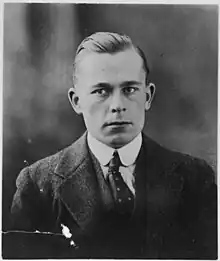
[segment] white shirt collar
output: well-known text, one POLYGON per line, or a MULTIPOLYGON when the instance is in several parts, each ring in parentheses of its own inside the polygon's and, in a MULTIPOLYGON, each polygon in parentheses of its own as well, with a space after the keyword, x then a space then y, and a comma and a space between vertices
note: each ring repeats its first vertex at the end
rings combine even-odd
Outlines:
MULTIPOLYGON (((134 164, 140 150, 142 142, 142 136, 140 132, 131 142, 121 148, 117 150, 119 154, 120 159, 123 165, 128 166, 134 164)), ((112 148, 102 143, 96 139, 88 132, 87 139, 89 148, 103 166, 107 165, 111 159, 114 151, 115 149, 112 148)))

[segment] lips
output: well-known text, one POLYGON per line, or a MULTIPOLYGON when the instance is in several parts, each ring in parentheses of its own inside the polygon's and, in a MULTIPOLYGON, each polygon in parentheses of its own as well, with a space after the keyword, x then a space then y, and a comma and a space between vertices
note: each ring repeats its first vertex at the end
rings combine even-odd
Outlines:
POLYGON ((113 122, 109 122, 104 125, 106 126, 121 126, 131 124, 131 122, 125 121, 111 121, 113 122))

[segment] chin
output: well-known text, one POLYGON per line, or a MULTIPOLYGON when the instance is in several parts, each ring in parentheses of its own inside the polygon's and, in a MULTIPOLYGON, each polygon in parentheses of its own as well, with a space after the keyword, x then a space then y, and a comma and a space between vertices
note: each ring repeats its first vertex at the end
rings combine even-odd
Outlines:
POLYGON ((110 138, 108 144, 111 147, 117 149, 126 145, 131 141, 133 140, 133 136, 132 138, 129 134, 129 136, 125 134, 118 134, 120 135, 115 135, 115 136, 110 138))

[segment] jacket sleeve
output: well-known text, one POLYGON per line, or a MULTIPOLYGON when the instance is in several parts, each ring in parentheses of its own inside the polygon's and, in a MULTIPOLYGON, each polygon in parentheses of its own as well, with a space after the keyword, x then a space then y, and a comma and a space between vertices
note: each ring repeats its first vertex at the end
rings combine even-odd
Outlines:
POLYGON ((15 230, 20 230, 33 231, 37 229, 37 224, 39 220, 40 202, 40 194, 39 189, 36 184, 32 180, 29 173, 29 168, 27 167, 21 171, 16 181, 16 185, 17 189, 15 194, 13 200, 11 208, 12 228, 15 230))

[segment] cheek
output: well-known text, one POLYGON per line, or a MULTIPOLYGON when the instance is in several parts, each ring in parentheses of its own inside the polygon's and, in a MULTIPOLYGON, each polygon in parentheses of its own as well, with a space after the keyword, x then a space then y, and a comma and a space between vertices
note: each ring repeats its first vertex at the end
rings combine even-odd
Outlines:
POLYGON ((131 100, 132 105, 130 107, 131 109, 131 114, 132 112, 132 111, 138 113, 142 114, 143 112, 144 114, 145 108, 145 100, 146 102, 145 95, 143 94, 139 94, 138 96, 134 97, 132 101, 131 100))
POLYGON ((89 110, 88 113, 91 114, 89 115, 94 117, 99 114, 99 106, 97 104, 92 104, 89 108, 89 110))
MULTIPOLYGON (((87 112, 85 113, 90 117, 98 117, 103 114, 105 110, 104 106, 105 105, 101 103, 96 101, 96 102, 89 100, 91 101, 87 101, 84 105, 85 110, 83 110, 87 112)), ((94 120, 94 118, 90 118, 90 120, 94 120)))

